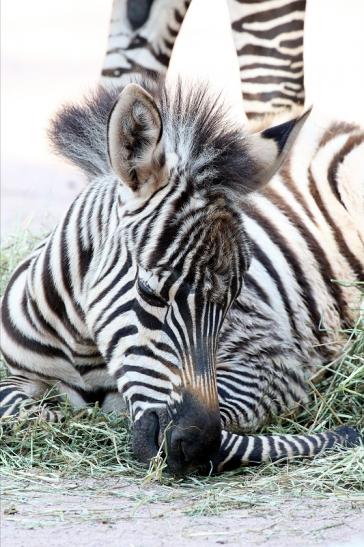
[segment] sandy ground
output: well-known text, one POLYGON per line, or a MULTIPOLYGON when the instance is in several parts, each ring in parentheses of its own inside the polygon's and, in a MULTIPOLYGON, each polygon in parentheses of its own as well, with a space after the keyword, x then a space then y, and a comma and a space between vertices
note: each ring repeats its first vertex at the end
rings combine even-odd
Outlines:
POLYGON ((120 545, 124 547, 185 546, 225 545, 231 547, 247 545, 268 545, 272 547, 306 546, 310 545, 362 547, 364 535, 364 502, 354 502, 331 499, 281 498, 262 493, 254 503, 246 502, 241 508, 218 515, 204 516, 188 516, 189 508, 185 498, 179 499, 174 488, 169 494, 164 492, 164 501, 155 501, 161 497, 160 487, 156 485, 137 487, 127 482, 114 478, 106 480, 65 481, 50 483, 23 479, 22 483, 3 482, 4 493, 2 505, 2 546, 23 547, 40 547, 72 545, 92 547, 120 545))
MULTIPOLYGON (((175 497, 162 503, 153 501, 158 486, 140 488, 114 478, 107 481, 66 481, 52 484, 24 479, 15 482, 3 479, 4 493, 1 510, 1 547, 83 545, 87 546, 114 545, 142 547, 165 545, 267 545, 284 547, 290 545, 364 545, 364 505, 332 499, 283 499, 262 495, 262 503, 214 516, 191 516, 181 500, 175 497)), ((52 156, 49 151, 45 135, 49 118, 62 102, 77 99, 97 81, 105 47, 111 1, 67 0, 56 3, 45 0, 10 0, 2 4, 2 166, 1 234, 4 239, 12 232, 29 228, 35 233, 52 228, 84 184, 81 175, 52 156)), ((308 101, 340 118, 364 121, 364 109, 362 103, 364 34, 362 30, 364 7, 362 0, 312 0, 308 2, 306 52, 308 101)), ((214 82, 223 85, 227 99, 233 104, 238 100, 236 60, 230 57, 231 43, 228 30, 221 32, 221 24, 229 25, 223 0, 215 0, 213 10, 211 0, 195 0, 196 7, 185 26, 174 61, 176 71, 211 77, 214 82), (208 2, 209 7, 203 18, 201 14, 208 2)))

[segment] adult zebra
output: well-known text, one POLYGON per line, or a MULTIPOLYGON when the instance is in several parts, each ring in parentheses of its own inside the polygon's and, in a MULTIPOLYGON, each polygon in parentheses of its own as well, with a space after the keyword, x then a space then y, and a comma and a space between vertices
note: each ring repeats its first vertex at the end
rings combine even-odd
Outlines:
POLYGON ((306 400, 307 380, 343 345, 336 332, 355 317, 355 289, 332 283, 332 279, 363 280, 363 236, 361 224, 362 158, 364 134, 357 126, 335 125, 316 135, 303 129, 285 167, 269 186, 268 182, 286 156, 307 115, 251 135, 228 126, 221 108, 207 97, 205 89, 168 90, 160 80, 147 80, 118 89, 101 89, 83 105, 64 108, 53 123, 51 134, 57 150, 84 170, 92 182, 73 203, 58 227, 15 271, 7 287, 2 304, 2 350, 12 376, 0 383, 0 411, 3 416, 40 410, 48 421, 60 418, 58 411, 42 406, 34 400, 53 384, 78 407, 99 400, 104 409, 120 409, 123 395, 134 423, 134 451, 143 462, 155 455, 165 435, 168 463, 176 473, 196 468, 220 470, 298 455, 313 455, 335 443, 354 443, 359 439, 355 430, 346 427, 322 434, 271 437, 235 434, 254 430, 273 416, 306 400))
MULTIPOLYGON (((248 117, 253 118, 269 113, 274 113, 304 104, 303 37, 306 0, 227 0, 231 21, 231 27, 239 63, 241 87, 244 103, 244 110, 248 117)), ((192 0, 114 0, 113 5, 107 50, 102 73, 105 81, 112 81, 123 85, 130 81, 130 76, 149 69, 164 75, 167 71, 173 47, 190 4, 192 0)))

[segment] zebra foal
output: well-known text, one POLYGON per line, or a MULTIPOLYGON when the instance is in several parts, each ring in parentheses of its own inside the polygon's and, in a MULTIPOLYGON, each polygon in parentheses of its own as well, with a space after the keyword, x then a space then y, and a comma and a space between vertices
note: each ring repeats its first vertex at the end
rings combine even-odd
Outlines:
POLYGON ((247 464, 302 455, 311 456, 336 443, 356 444, 358 433, 349 427, 314 435, 253 436, 240 434, 254 430, 276 414, 307 400, 306 381, 323 360, 323 354, 312 346, 318 339, 316 320, 323 302, 329 310, 329 326, 342 319, 321 271, 321 257, 313 257, 304 232, 288 218, 276 204, 281 190, 270 196, 267 184, 288 154, 305 121, 306 115, 250 135, 227 124, 223 108, 209 97, 204 87, 168 89, 161 79, 145 79, 120 89, 100 89, 81 106, 66 106, 54 120, 50 133, 57 151, 85 171, 91 181, 71 206, 58 226, 13 273, 2 301, 2 351, 11 375, 0 386, 0 413, 3 417, 40 411, 46 420, 60 420, 59 412, 35 402, 52 385, 78 408, 96 401, 106 410, 119 411, 126 404, 133 423, 133 445, 136 456, 145 463, 155 456, 164 439, 169 469, 178 474, 195 469, 220 471, 247 464), (306 286, 311 300, 299 288, 300 259, 293 254, 289 241, 277 235, 285 230, 299 249, 315 284, 306 286))

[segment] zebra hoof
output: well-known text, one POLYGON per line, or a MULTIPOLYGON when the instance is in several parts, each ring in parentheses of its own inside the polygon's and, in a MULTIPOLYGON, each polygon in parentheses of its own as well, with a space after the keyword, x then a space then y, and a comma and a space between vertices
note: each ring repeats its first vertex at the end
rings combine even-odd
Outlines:
POLYGON ((336 428, 335 433, 339 438, 340 444, 348 448, 357 446, 364 442, 364 439, 360 432, 355 428, 347 426, 343 426, 336 428))

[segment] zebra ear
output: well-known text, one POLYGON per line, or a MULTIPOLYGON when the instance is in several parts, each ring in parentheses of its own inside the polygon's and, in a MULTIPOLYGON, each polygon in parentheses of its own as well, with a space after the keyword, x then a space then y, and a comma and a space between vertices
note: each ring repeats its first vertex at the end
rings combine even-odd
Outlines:
POLYGON ((162 120, 157 106, 151 95, 138 84, 131 83, 124 88, 114 106, 108 120, 108 152, 111 165, 114 171, 122 181, 128 185, 133 191, 139 193, 147 193, 161 181, 163 168, 162 129, 162 120))
POLYGON ((249 141, 250 152, 254 161, 256 172, 254 178, 254 184, 258 186, 262 186, 268 182, 278 170, 287 156, 299 132, 310 114, 311 108, 301 116, 251 135, 249 141))

